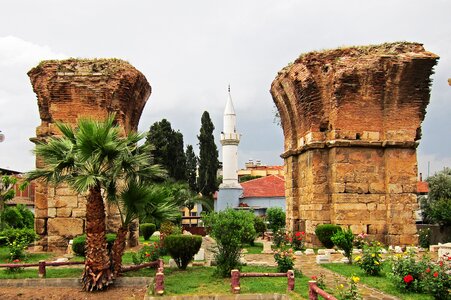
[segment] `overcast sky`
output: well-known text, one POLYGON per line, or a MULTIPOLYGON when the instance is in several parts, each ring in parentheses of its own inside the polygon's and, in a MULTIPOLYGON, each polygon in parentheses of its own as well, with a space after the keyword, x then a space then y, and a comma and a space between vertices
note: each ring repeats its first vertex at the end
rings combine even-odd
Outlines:
POLYGON ((246 1, 186 1, 120 1, 2 0, 0 7, 0 129, 7 137, 0 145, 0 167, 23 171, 34 168, 33 144, 28 140, 35 135, 35 129, 40 123, 36 98, 26 73, 41 60, 71 57, 95 58, 115 57, 127 60, 146 76, 152 87, 152 93, 141 118, 139 129, 145 132, 154 122, 165 118, 184 134, 185 144, 196 145, 202 112, 208 110, 216 127, 215 137, 219 149, 219 133, 222 127, 222 115, 227 97, 227 85, 230 84, 238 121, 237 129, 242 135, 239 151, 239 164, 241 168, 248 159, 259 159, 266 164, 282 164, 283 141, 282 130, 274 122, 274 106, 269 91, 271 83, 279 70, 305 52, 348 45, 362 45, 398 41, 422 42, 426 49, 441 56, 433 77, 431 100, 423 126, 423 135, 418 152, 419 170, 426 176, 430 161, 430 175, 446 166, 451 166, 451 89, 446 80, 451 77, 451 1, 447 0, 307 1, 268 1, 264 0, 246 1))

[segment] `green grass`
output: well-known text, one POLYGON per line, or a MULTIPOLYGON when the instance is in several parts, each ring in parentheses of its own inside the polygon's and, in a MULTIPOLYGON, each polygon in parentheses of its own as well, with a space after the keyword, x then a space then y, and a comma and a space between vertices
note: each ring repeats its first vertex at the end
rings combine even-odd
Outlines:
POLYGON ((399 297, 400 299, 411 300, 427 300, 434 298, 426 294, 410 293, 403 291, 397 289, 386 275, 390 269, 388 265, 389 264, 385 264, 380 276, 371 276, 366 274, 360 267, 356 265, 340 264, 334 263, 336 264, 321 264, 321 266, 344 276, 349 277, 353 275, 359 276, 362 283, 368 286, 373 287, 386 293, 399 297))
MULTIPOLYGON (((46 278, 76 278, 81 277, 83 270, 82 268, 76 268, 54 267, 47 267, 46 270, 46 278)), ((0 279, 17 279, 34 278, 38 278, 38 273, 37 268, 26 268, 20 272, 9 273, 7 269, 3 268, 0 271, 0 279)))
MULTIPOLYGON (((230 278, 219 278, 214 275, 215 267, 193 267, 183 271, 172 269, 165 269, 165 292, 169 295, 189 295, 194 294, 198 295, 217 294, 230 294, 230 278)), ((287 281, 286 277, 274 278, 269 278, 262 277, 258 278, 242 278, 240 281, 242 294, 263 293, 279 293, 283 294, 287 293, 287 281)), ((301 297, 308 298, 308 277, 298 275, 296 278, 295 292, 289 294, 294 298, 301 297)), ((276 268, 270 267, 248 267, 246 266, 242 268, 242 272, 276 272, 276 268)))
POLYGON ((147 241, 145 241, 143 236, 139 236, 139 242, 140 244, 152 242, 159 242, 159 236, 151 236, 149 240, 147 241))
POLYGON ((261 253, 263 250, 263 244, 261 243, 254 243, 254 246, 248 245, 244 245, 244 249, 247 249, 247 254, 261 254, 261 253))

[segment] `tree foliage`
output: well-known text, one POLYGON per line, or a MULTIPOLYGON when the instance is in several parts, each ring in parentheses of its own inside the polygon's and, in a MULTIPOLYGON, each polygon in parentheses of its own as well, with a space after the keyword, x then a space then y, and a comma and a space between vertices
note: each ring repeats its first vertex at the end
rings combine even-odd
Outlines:
POLYGON ((217 272, 223 277, 230 277, 230 273, 232 269, 240 268, 239 259, 243 243, 249 240, 250 237, 255 237, 256 234, 254 226, 254 213, 247 211, 240 211, 231 209, 227 209, 220 212, 213 212, 207 215, 204 219, 205 225, 209 228, 211 236, 215 238, 217 245, 216 261, 217 263, 217 272))
POLYGON ((200 153, 199 156, 199 175, 197 183, 198 191, 207 198, 211 198, 218 188, 217 177, 217 173, 219 166, 217 145, 216 147, 214 140, 213 132, 215 128, 210 118, 209 114, 206 110, 202 115, 200 133, 198 136, 200 153))
POLYGON ((273 233, 274 233, 285 226, 286 219, 286 215, 282 208, 278 207, 271 207, 267 209, 266 214, 267 220, 269 223, 268 228, 272 229, 273 233))
POLYGON ((197 191, 197 184, 196 180, 197 174, 197 167, 198 159, 194 152, 193 147, 192 145, 187 145, 186 152, 185 151, 186 163, 186 168, 185 175, 187 182, 189 186, 192 191, 197 191))
POLYGON ((445 168, 445 169, 426 179, 429 185, 428 197, 421 197, 421 207, 424 221, 431 223, 437 223, 441 225, 451 225, 451 168, 445 168))
POLYGON ((186 176, 185 171, 186 161, 183 143, 183 136, 181 132, 173 130, 169 121, 162 119, 162 120, 151 125, 145 142, 153 146, 152 155, 152 159, 155 163, 160 165, 167 170, 170 177, 177 181, 186 181, 186 176))

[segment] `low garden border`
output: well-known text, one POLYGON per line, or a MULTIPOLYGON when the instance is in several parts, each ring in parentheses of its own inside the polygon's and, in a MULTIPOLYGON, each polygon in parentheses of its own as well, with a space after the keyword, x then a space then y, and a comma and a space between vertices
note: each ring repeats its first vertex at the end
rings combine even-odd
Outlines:
POLYGON ((329 294, 317 286, 317 282, 315 281, 309 281, 309 300, 318 300, 318 295, 324 298, 325 299, 332 300, 336 300, 338 299, 329 294))
POLYGON ((77 265, 81 265, 85 263, 83 262, 47 262, 42 260, 37 263, 27 263, 19 264, 15 263, 11 264, 0 264, 0 268, 21 268, 34 267, 38 267, 38 274, 39 278, 45 278, 46 276, 46 266, 53 266, 58 267, 56 266, 77 265))
POLYGON ((240 271, 236 269, 235 269, 231 271, 231 290, 233 294, 239 294, 240 292, 240 278, 243 277, 287 277, 287 290, 289 291, 293 291, 295 286, 295 275, 293 270, 289 270, 285 273, 258 273, 254 272, 244 273, 240 273, 240 271))

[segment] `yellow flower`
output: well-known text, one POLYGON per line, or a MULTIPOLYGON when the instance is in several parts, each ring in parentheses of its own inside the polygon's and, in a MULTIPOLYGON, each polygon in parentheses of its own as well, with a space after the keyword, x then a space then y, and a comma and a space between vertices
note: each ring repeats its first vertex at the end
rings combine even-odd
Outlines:
POLYGON ((362 258, 360 256, 356 256, 354 260, 357 261, 358 261, 362 258))
POLYGON ((378 265, 381 264, 377 261, 373 262, 376 264, 374 265, 378 265))
POLYGON ((341 283, 339 286, 340 289, 343 289, 344 287, 343 283, 342 285, 341 283))
POLYGON ((379 253, 378 256, 381 257, 383 256, 379 253))
POLYGON ((375 254, 374 253, 370 256, 375 257, 375 254))
POLYGON ((351 278, 354 283, 358 283, 360 280, 360 278, 356 276, 352 276, 351 278))

